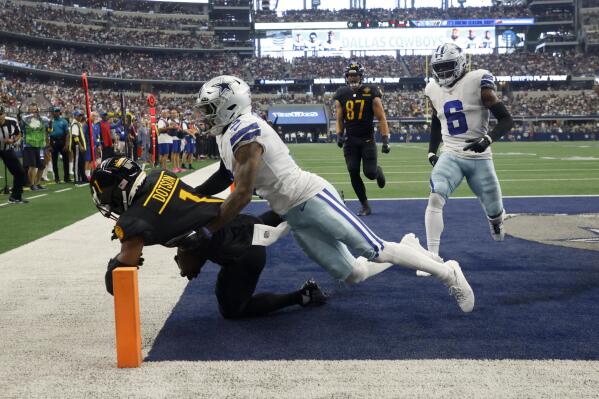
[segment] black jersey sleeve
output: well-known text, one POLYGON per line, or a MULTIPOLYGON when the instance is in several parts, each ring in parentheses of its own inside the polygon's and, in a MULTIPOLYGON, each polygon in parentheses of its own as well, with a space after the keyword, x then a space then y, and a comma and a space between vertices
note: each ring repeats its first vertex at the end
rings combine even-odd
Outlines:
POLYGON ((372 87, 371 85, 372 96, 373 98, 376 97, 382 98, 383 94, 381 89, 378 86, 374 85, 372 87))

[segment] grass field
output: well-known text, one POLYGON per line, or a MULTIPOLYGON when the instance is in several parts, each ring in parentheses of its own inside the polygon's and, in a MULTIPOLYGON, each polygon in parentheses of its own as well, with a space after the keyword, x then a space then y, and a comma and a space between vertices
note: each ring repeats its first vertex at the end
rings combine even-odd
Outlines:
MULTIPOLYGON (((496 170, 505 196, 599 194, 599 142, 521 142, 517 143, 497 143, 493 145, 496 170)), ((73 223, 95 212, 87 186, 60 185, 50 184, 47 191, 36 192, 26 191, 23 196, 31 201, 26 205, 5 205, 8 196, 0 193, 0 215, 3 226, 11 226, 0 233, 0 253, 34 240, 73 223)), ((384 190, 379 189, 374 181, 366 181, 367 191, 370 198, 419 198, 428 196, 428 184, 431 168, 426 159, 427 144, 393 144, 391 154, 379 154, 379 161, 385 170, 387 185, 384 190)), ((290 146, 291 153, 302 168, 317 173, 333 183, 338 190, 343 192, 346 199, 356 198, 349 180, 341 150, 334 144, 299 144, 290 146)), ((462 184, 453 196, 473 196, 466 184, 462 184)), ((195 162, 195 168, 206 166, 207 162, 195 162)), ((1 179, 0 188, 4 185, 1 179)))

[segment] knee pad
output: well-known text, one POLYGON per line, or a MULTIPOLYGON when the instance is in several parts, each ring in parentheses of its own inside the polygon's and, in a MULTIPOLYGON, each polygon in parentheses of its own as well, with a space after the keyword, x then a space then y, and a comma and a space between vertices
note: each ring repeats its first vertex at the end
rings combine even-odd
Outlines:
POLYGON ((442 210, 446 202, 446 200, 442 195, 435 192, 432 192, 429 196, 428 207, 432 210, 437 212, 442 210))

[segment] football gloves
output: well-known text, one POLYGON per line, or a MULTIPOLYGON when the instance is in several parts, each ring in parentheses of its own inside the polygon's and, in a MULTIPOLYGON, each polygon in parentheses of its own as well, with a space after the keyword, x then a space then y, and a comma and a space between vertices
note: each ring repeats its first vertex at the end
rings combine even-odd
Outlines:
POLYGON ((345 136, 341 134, 337 133, 337 146, 342 149, 345 141, 345 136))
POLYGON ((391 135, 382 135, 382 153, 384 153, 386 154, 390 152, 389 140, 389 136, 391 135))
POLYGON ((463 151, 471 150, 477 153, 481 153, 485 151, 489 146, 493 142, 489 135, 484 135, 486 136, 466 140, 466 143, 470 143, 464 147, 463 146, 463 151))
POLYGON ((430 152, 429 154, 428 152, 428 159, 432 166, 434 167, 438 161, 439 157, 434 153, 430 152))
MULTIPOLYGON (((107 291, 110 295, 114 295, 113 290, 113 278, 112 273, 116 268, 121 267, 132 267, 134 266, 125 265, 121 262, 117 260, 118 254, 115 257, 110 259, 108 263, 107 270, 105 274, 105 286, 107 291)), ((135 267, 139 268, 144 262, 144 258, 140 256, 138 263, 135 267)))

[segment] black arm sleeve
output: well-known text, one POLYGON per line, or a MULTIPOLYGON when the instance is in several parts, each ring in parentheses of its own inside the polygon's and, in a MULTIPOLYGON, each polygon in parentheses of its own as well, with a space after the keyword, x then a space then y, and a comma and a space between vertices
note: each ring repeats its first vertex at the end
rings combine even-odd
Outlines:
POLYGON ((494 142, 500 139, 504 135, 510 131, 514 124, 512 117, 509 112, 505 106, 502 102, 498 102, 490 107, 489 109, 498 121, 496 126, 494 128, 489 134, 489 135, 494 142))
POLYGON ((202 184, 195 188, 195 193, 208 196, 217 194, 229 187, 233 180, 231 175, 224 165, 225 164, 221 161, 219 169, 202 184))
POLYGON ((438 150, 440 144, 442 140, 441 129, 441 125, 440 121, 435 113, 433 113, 431 124, 431 129, 429 145, 429 153, 433 153, 436 154, 438 150))

